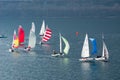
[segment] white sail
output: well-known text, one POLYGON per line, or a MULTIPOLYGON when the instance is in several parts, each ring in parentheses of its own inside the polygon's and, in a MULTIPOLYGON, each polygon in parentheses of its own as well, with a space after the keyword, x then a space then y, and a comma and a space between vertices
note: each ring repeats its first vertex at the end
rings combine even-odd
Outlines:
POLYGON ((105 57, 107 60, 109 57, 109 55, 108 50, 105 43, 104 42, 103 40, 103 46, 102 57, 105 57))
POLYGON ((69 52, 70 46, 67 40, 68 39, 65 39, 62 35, 62 39, 65 44, 65 46, 64 50, 63 50, 65 54, 68 54, 69 52))
POLYGON ((31 32, 32 30, 35 34, 35 25, 33 21, 32 23, 31 32))
POLYGON ((40 31, 39 35, 42 36, 44 35, 45 29, 45 23, 44 19, 40 30, 40 31))
POLYGON ((36 39, 35 30, 35 25, 32 21, 32 27, 30 31, 29 38, 28 46, 32 48, 34 48, 36 43, 36 39))
POLYGON ((62 43, 61 34, 59 33, 60 45, 60 53, 62 53, 62 43))
POLYGON ((86 35, 83 46, 81 54, 81 57, 89 57, 90 56, 89 51, 89 45, 88 38, 88 34, 86 34, 86 35))

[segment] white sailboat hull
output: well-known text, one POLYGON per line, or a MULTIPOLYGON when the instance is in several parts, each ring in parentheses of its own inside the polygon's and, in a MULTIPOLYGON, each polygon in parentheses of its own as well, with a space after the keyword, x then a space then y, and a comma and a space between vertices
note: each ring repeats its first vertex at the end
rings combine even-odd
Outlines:
POLYGON ((60 56, 60 54, 53 54, 50 56, 56 57, 60 56))
POLYGON ((103 61, 108 62, 108 58, 107 60, 105 57, 101 57, 99 58, 95 58, 96 61, 103 61))
POLYGON ((62 54, 59 53, 55 54, 51 54, 52 57, 55 57, 64 56, 64 54, 60 55, 62 54))
POLYGON ((82 62, 88 61, 92 61, 94 59, 92 58, 82 58, 80 59, 78 60, 80 61, 84 61, 82 62))
POLYGON ((105 58, 103 57, 99 57, 101 58, 95 58, 95 60, 105 60, 105 58))

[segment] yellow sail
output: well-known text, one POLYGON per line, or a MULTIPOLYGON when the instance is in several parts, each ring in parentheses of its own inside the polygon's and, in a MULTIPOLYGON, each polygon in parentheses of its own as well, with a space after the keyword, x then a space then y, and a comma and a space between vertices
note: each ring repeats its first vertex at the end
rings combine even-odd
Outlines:
POLYGON ((13 41, 13 47, 16 48, 19 46, 19 39, 16 35, 16 37, 13 41))

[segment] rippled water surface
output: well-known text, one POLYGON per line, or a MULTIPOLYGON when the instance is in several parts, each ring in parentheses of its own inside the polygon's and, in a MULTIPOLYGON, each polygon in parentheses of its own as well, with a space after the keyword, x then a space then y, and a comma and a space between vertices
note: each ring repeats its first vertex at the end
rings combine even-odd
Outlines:
MULTIPOLYGON (((96 55, 101 55, 102 50, 102 46, 101 33, 103 29, 103 27, 100 32, 99 29, 97 33, 97 27, 95 31, 94 30, 87 28, 88 25, 93 26, 95 27, 97 25, 99 26, 99 21, 97 24, 93 22, 88 20, 87 21, 88 24, 84 23, 86 22, 84 19, 84 21, 76 19, 71 20, 67 19, 47 19, 45 20, 48 25, 52 29, 53 33, 51 40, 46 44, 42 45, 36 44, 36 45, 35 49, 29 52, 26 52, 21 49, 17 50, 17 51, 12 53, 8 52, 8 48, 9 49, 12 42, 12 37, 14 29, 16 29, 17 31, 18 25, 22 25, 25 30, 25 45, 29 44, 28 43, 28 39, 29 31, 31 27, 31 22, 34 21, 36 25, 36 29, 37 43, 38 43, 40 39, 38 33, 39 35, 39 30, 42 22, 42 18, 41 20, 37 19, 24 19, 26 20, 21 19, 10 21, 6 19, 2 20, 4 21, 1 20, 1 29, 1 33, 6 35, 7 37, 8 38, 0 39, 0 79, 3 80, 119 80, 120 78, 119 73, 120 75, 120 58, 120 52, 119 54, 120 48, 120 41, 119 43, 120 38, 120 34, 118 33, 104 33, 105 38, 105 42, 108 48, 110 57, 109 62, 101 62, 97 61, 91 62, 79 62, 78 60, 80 57, 80 55, 85 35, 85 33, 88 33, 89 37, 93 37, 96 38, 97 42, 98 50, 98 54, 96 55), (53 49, 59 51, 59 31, 69 42, 71 47, 69 53, 69 54, 64 57, 52 57, 51 54, 53 49), (80 35, 76 36, 75 32, 78 31, 80 35), (74 25, 76 26, 78 27, 74 27, 74 25)), ((101 21, 103 26, 107 24, 106 23, 110 23, 109 21, 105 23, 105 22, 101 21)), ((91 52, 91 48, 90 46, 90 50, 91 52)), ((104 31, 107 30, 106 28, 104 31)))

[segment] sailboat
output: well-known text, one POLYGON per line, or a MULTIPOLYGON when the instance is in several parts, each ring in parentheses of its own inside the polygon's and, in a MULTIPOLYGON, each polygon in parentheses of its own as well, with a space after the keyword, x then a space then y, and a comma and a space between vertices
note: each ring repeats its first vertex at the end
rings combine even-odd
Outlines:
POLYGON ((54 50, 52 56, 56 56, 54 57, 59 56, 63 56, 65 53, 67 55, 69 52, 70 46, 67 40, 67 39, 62 36, 60 35, 62 34, 59 34, 60 44, 59 43, 60 48, 60 52, 58 53, 57 54, 54 50), (62 49, 62 40, 65 44, 65 47, 63 51, 62 49))
POLYGON ((13 39, 11 47, 9 50, 9 52, 14 52, 14 48, 15 49, 19 47, 19 39, 17 35, 16 34, 16 30, 14 30, 13 39))
POLYGON ((89 44, 88 38, 88 34, 86 34, 85 39, 84 41, 82 50, 81 55, 82 58, 79 59, 79 61, 92 61, 94 59, 90 57, 89 44))
MULTIPOLYGON (((103 43, 102 56, 100 58, 99 55, 96 59, 95 57, 95 60, 102 61, 108 61, 109 57, 109 53, 106 45, 103 39, 102 43, 103 43)), ((102 38, 103 38, 103 37, 102 36, 102 38)))
POLYGON ((2 34, 0 34, 0 38, 6 38, 8 37, 2 34))
POLYGON ((31 51, 29 50, 35 48, 36 42, 35 27, 35 25, 33 21, 32 23, 32 27, 31 27, 29 36, 28 47, 24 50, 31 51))
POLYGON ((41 28, 39 34, 41 36, 43 36, 45 31, 45 21, 43 20, 41 28))
POLYGON ((14 52, 14 49, 16 49, 22 46, 23 46, 25 34, 24 35, 24 30, 21 25, 19 25, 18 30, 18 35, 17 37, 16 30, 14 30, 13 39, 12 45, 10 49, 9 48, 9 52, 14 52))
POLYGON ((19 44, 22 45, 23 45, 25 36, 24 31, 24 30, 21 25, 19 25, 18 32, 19 44))
POLYGON ((52 31, 49 27, 48 29, 48 25, 47 24, 46 29, 42 38, 41 42, 40 43, 42 44, 46 42, 50 39, 51 39, 52 35, 52 31))

